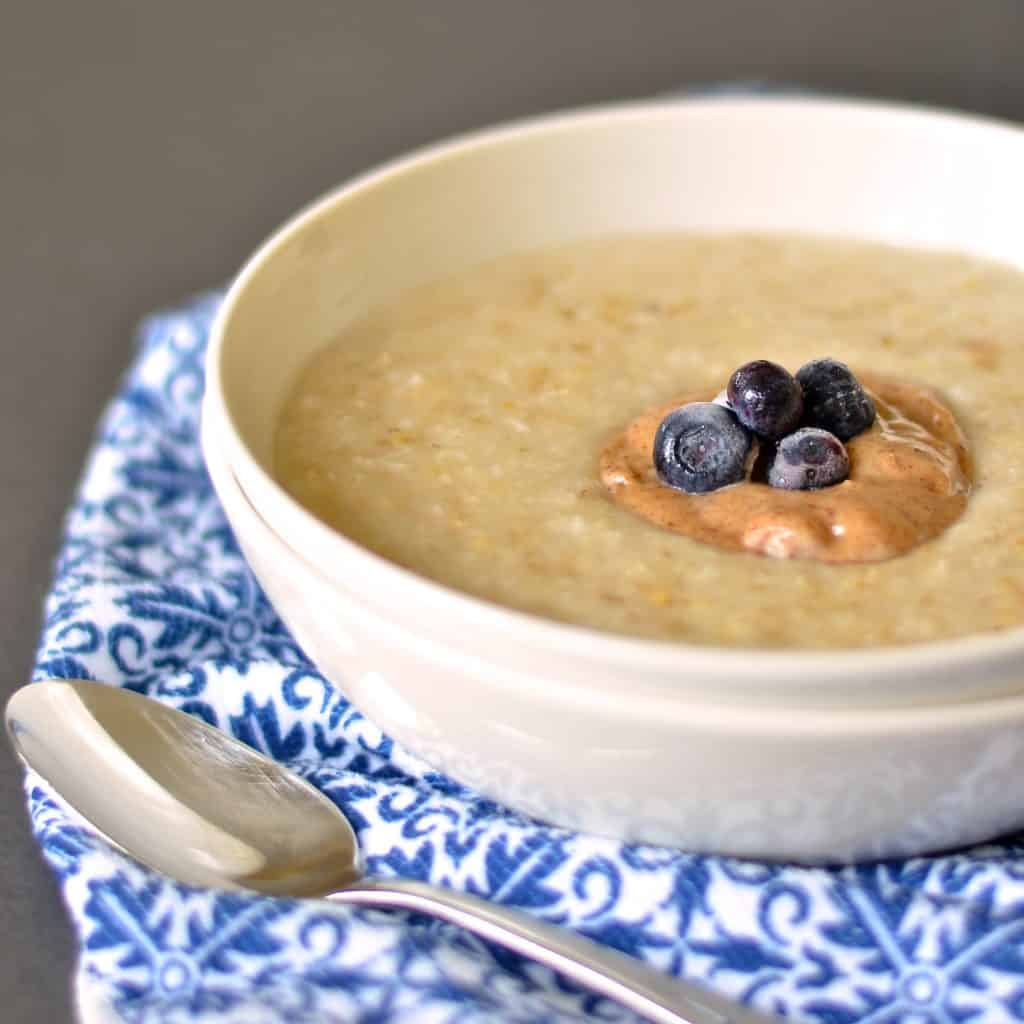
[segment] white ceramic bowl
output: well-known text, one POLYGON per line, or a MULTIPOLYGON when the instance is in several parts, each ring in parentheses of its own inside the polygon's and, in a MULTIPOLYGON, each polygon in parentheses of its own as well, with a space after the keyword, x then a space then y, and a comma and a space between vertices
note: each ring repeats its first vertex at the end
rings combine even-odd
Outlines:
MULTIPOLYGON (((206 436, 267 528, 263 536, 287 539, 269 561, 252 541, 242 541, 272 600, 316 662, 396 739, 452 775, 532 814, 619 835, 753 855, 820 859, 893 853, 959 842, 1024 822, 1024 799, 1002 794, 997 815, 965 795, 971 777, 990 778, 982 742, 1024 691, 1024 631, 907 648, 825 653, 733 651, 622 638, 536 619, 461 595, 385 562, 317 521, 275 482, 271 462, 272 430, 284 397, 303 361, 365 310, 423 281, 515 249, 615 232, 693 228, 797 230, 956 248, 1024 265, 1024 229, 1016 213, 1024 165, 1024 131, 976 118, 875 104, 816 100, 715 99, 625 106, 546 118, 435 147, 369 175, 326 197, 283 228, 252 258, 235 283, 217 318, 209 353, 206 436), (317 606, 281 582, 284 565, 316 575, 317 606), (935 815, 937 791, 908 783, 919 771, 941 780, 953 813, 935 815), (902 752, 864 742, 886 711, 902 752), (988 725, 951 728, 949 706, 969 703, 988 725), (839 831, 825 804, 836 801, 866 818, 839 831), (884 784, 906 794, 885 815, 870 813, 884 784), (804 757, 819 765, 807 775, 798 766, 804 757), (830 737, 824 748, 812 734, 820 728, 830 737), (858 714, 875 724, 857 733, 858 714), (848 725, 859 738, 846 744, 848 725)), ((1021 754, 1013 741, 1000 739, 998 757, 1012 764, 1021 754)))

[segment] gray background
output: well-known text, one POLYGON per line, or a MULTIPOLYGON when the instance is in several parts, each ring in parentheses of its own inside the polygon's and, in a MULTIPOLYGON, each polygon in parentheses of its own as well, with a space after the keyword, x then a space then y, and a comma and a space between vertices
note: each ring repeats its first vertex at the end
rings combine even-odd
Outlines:
MULTIPOLYGON (((704 3, 645 0, 430 0, 316 3, 309 0, 117 0, 7 2, 0 23, 0 343, 0 468, 4 480, 0 546, 0 698, 27 679, 61 520, 102 405, 130 357, 133 326, 144 312, 228 279, 255 245, 298 206, 353 173, 420 143, 509 117, 718 79, 767 78, 832 90, 924 101, 1024 119, 1024 5, 1017 0, 713 0, 704 3)), ((29 835, 16 767, 6 750, 0 758, 0 1011, 7 1024, 68 1020, 72 940, 54 885, 29 835)))

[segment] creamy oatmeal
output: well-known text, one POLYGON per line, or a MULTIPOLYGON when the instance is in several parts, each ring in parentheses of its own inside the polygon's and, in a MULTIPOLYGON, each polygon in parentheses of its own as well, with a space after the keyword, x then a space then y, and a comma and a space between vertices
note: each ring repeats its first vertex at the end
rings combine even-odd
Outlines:
POLYGON ((915 642, 1006 628, 1024 622, 1024 273, 962 256, 796 237, 664 235, 588 242, 508 258, 411 293, 348 329, 312 361, 297 383, 278 426, 276 464, 281 482, 313 512, 348 536, 417 573, 496 602, 556 619, 638 636, 735 646, 842 647, 915 642), (964 514, 932 540, 885 562, 838 565, 723 550, 654 525, 612 500, 598 475, 601 452, 626 424, 685 393, 715 393, 738 364, 763 357, 793 368, 822 355, 834 356, 868 375, 933 388, 955 414, 971 448, 973 485, 964 514))

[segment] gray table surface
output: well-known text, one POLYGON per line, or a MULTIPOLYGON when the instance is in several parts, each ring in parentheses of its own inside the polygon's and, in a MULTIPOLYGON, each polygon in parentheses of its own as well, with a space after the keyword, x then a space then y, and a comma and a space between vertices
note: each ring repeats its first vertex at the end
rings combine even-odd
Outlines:
MULTIPOLYGON (((214 0, 54 2, 10 0, 0 23, 0 276, 3 367, 0 377, 0 465, 5 483, 0 541, 0 697, 27 680, 61 522, 98 415, 130 357, 133 326, 144 312, 229 278, 254 246, 295 208, 354 173, 417 144, 505 118, 714 80, 763 78, 836 91, 905 98, 1024 119, 1024 5, 1017 0, 859 0, 852 2, 733 0, 529 0, 335 1, 214 0)), ((8 1024, 70 1020, 73 941, 56 889, 29 835, 17 767, 5 748, 0 758, 0 1014, 8 1024)))

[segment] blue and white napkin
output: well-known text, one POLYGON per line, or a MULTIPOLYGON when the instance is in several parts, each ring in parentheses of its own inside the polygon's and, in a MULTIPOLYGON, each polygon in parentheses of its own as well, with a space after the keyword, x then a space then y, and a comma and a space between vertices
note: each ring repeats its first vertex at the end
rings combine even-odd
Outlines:
MULTIPOLYGON (((396 746, 317 672, 274 613, 241 556, 206 475, 197 437, 206 338, 219 296, 210 294, 144 322, 136 360, 105 415, 67 523, 34 676, 92 678, 135 690, 201 717, 295 769, 335 800, 358 830, 371 872, 413 877, 474 892, 607 943, 668 973, 699 980, 744 1003, 797 1020, 824 1024, 1024 1021, 1024 842, 1018 839, 953 855, 830 870, 750 863, 578 834, 525 819, 431 770, 396 746)), ((615 1005, 569 986, 545 968, 503 953, 452 928, 409 915, 185 888, 142 868, 95 839, 35 776, 26 785, 34 830, 59 881, 81 945, 76 987, 85 1021, 273 1023, 415 1020, 426 1022, 631 1020, 615 1005)))

